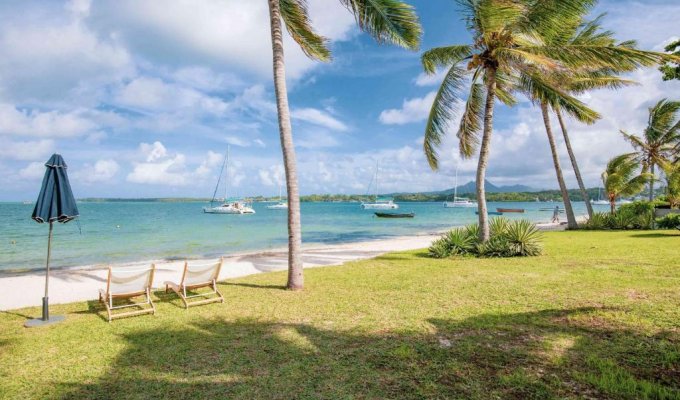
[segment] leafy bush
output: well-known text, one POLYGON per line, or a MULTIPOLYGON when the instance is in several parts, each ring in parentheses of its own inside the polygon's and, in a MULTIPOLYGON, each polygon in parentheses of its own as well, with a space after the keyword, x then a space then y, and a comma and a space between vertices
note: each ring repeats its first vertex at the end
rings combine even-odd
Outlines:
POLYGON ((433 242, 429 249, 430 256, 436 258, 444 258, 459 255, 469 255, 485 257, 500 257, 533 256, 540 255, 542 251, 541 234, 533 223, 525 220, 511 221, 504 218, 495 218, 490 221, 490 240, 485 243, 480 243, 478 238, 479 226, 475 224, 451 230, 439 239, 433 242))
POLYGON ((640 229, 652 229, 654 220, 654 203, 645 201, 637 201, 632 203, 622 205, 614 214, 608 213, 594 213, 592 217, 586 223, 581 226, 585 229, 596 230, 613 229, 617 230, 640 229))
POLYGON ((612 219, 612 214, 608 212, 595 212, 580 228, 591 230, 598 230, 611 229, 611 226, 613 226, 612 219))
POLYGON ((680 214, 669 214, 665 216, 657 219, 656 218, 656 223, 658 228, 665 229, 674 229, 680 226, 680 214))

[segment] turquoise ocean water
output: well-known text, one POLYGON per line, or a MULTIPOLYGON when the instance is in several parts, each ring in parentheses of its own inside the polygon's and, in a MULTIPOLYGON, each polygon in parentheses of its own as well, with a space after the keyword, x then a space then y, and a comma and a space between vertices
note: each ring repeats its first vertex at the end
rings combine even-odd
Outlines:
MULTIPOLYGON (((197 202, 165 203, 161 202, 104 202, 100 203, 80 203, 80 229, 76 222, 54 225, 52 266, 64 267, 160 259, 198 258, 280 248, 287 244, 286 210, 269 210, 266 203, 254 203, 255 215, 219 215, 201 213, 205 203, 197 202)), ((376 219, 371 210, 361 210, 359 203, 302 203, 303 243, 334 243, 358 241, 432 232, 476 221, 475 208, 444 208, 441 203, 401 203, 399 212, 416 212, 414 219, 376 219)), ((0 271, 35 269, 44 268, 48 226, 36 223, 29 218, 34 206, 18 203, 0 203, 0 271)), ((525 218, 536 222, 549 220, 553 212, 538 209, 553 207, 559 203, 530 202, 526 203, 489 203, 489 211, 498 207, 527 209, 525 214, 504 214, 509 218, 525 218)), ((577 215, 585 214, 585 204, 573 203, 577 215)))

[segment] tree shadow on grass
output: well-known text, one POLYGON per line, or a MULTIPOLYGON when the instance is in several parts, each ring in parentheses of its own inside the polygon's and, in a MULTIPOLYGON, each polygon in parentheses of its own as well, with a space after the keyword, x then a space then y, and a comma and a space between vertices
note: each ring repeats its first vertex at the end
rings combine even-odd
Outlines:
POLYGON ((304 324, 275 323, 250 320, 213 319, 190 325, 130 332, 122 335, 129 343, 99 381, 79 385, 59 384, 68 394, 63 398, 265 398, 269 399, 418 398, 542 398, 588 397, 595 398, 680 398, 680 339, 677 332, 664 332, 649 336, 608 325, 602 315, 616 310, 597 308, 578 308, 569 310, 553 310, 505 315, 485 314, 458 321, 431 318, 432 332, 374 332, 330 330, 304 324))
POLYGON ((271 289, 286 290, 285 285, 262 284, 254 284, 250 283, 234 282, 225 281, 223 282, 219 282, 219 286, 237 286, 250 288, 265 289, 271 289))
POLYGON ((680 237, 680 232, 678 231, 672 232, 674 231, 668 231, 668 233, 642 233, 632 234, 631 237, 642 238, 662 238, 671 239, 669 238, 677 239, 677 237, 680 237))

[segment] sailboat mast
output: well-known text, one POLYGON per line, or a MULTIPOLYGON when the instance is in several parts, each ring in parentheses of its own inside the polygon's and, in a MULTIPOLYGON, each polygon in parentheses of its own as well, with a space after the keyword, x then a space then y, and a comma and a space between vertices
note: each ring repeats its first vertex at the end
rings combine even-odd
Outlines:
POLYGON ((227 203, 227 194, 229 182, 229 167, 230 151, 230 147, 229 145, 227 149, 226 166, 225 182, 224 197, 224 203, 227 203))
POLYGON ((376 160, 376 165, 375 178, 375 200, 377 203, 378 195, 378 186, 379 168, 379 160, 376 160))
POLYGON ((454 202, 456 201, 457 197, 458 178, 458 165, 456 166, 455 177, 454 195, 454 202))

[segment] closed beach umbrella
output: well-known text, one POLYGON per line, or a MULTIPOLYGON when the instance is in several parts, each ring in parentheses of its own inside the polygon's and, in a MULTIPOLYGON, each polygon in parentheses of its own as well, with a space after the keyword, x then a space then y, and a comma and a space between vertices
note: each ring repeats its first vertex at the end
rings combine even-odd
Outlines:
POLYGON ((48 299, 51 246, 53 227, 54 222, 66 223, 79 216, 75 199, 72 192, 66 171, 67 166, 60 154, 53 154, 46 164, 46 170, 39 195, 31 218, 39 223, 49 223, 49 231, 47 252, 45 290, 42 305, 42 318, 33 319, 26 322, 25 326, 30 327, 43 325, 63 320, 63 316, 49 316, 48 299))

